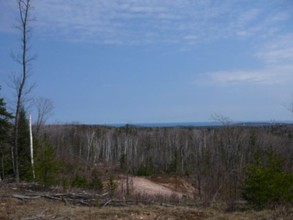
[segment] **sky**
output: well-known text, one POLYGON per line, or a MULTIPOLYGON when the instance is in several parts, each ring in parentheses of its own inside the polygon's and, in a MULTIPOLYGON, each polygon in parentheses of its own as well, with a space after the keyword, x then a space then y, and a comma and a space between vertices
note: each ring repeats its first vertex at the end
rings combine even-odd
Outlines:
MULTIPOLYGON (((234 121, 285 121, 293 119, 293 115, 288 109, 293 100, 293 0, 100 0, 44 0, 40 1, 32 0, 30 44, 30 56, 36 56, 31 65, 28 85, 36 84, 29 96, 50 98, 54 104, 54 111, 48 122, 53 123, 109 124, 118 123, 206 122, 214 120, 215 115, 227 117, 234 121)), ((4 97, 8 106, 13 106, 15 92, 11 87, 11 77, 20 73, 22 67, 13 60, 20 51, 20 33, 16 27, 19 21, 16 0, 0 0, 0 83, 1 87, 0 96, 4 97)), ((31 104, 28 108, 36 119, 35 107, 31 104)))

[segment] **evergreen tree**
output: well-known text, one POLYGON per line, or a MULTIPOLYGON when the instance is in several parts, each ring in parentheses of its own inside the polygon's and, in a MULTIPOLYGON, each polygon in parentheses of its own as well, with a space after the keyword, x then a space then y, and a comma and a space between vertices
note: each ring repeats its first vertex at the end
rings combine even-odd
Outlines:
POLYGON ((46 138, 45 139, 41 141, 38 143, 38 147, 36 153, 36 177, 38 182, 42 184, 46 187, 48 187, 58 183, 58 175, 61 171, 61 167, 62 167, 61 161, 58 160, 56 156, 56 149, 48 142, 46 138))
POLYGON ((12 114, 7 111, 6 108, 6 104, 3 98, 0 98, 0 142, 1 144, 7 141, 8 139, 9 133, 11 126, 11 125, 9 121, 12 117, 12 114))
POLYGON ((293 203, 293 173, 289 171, 284 170, 283 165, 284 161, 274 150, 270 150, 265 153, 265 158, 258 154, 256 160, 256 164, 252 164, 248 165, 247 170, 246 178, 244 183, 244 187, 243 196, 251 205, 257 208, 261 208, 293 203))
POLYGON ((19 169, 20 179, 27 180, 31 180, 32 176, 32 173, 30 161, 30 148, 29 129, 29 124, 28 119, 27 119, 25 110, 22 108, 20 112, 19 123, 19 129, 18 140, 19 146, 18 150, 19 160, 19 169))
POLYGON ((5 103, 1 97, 0 99, 0 143, 2 144, 7 142, 9 138, 9 134, 11 126, 11 125, 9 121, 12 117, 6 110, 5 107, 5 103))
POLYGON ((9 144, 11 129, 12 125, 11 127, 10 119, 13 118, 12 114, 7 111, 6 108, 6 104, 3 98, 0 98, 0 150, 1 170, 1 174, 0 179, 4 178, 6 174, 8 174, 13 171, 12 170, 10 152, 8 144, 9 144))

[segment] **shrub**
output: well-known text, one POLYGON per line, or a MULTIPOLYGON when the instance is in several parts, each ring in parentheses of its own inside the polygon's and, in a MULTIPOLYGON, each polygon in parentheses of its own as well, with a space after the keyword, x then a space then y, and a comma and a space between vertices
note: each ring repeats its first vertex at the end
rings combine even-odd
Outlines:
POLYGON ((71 184, 72 187, 81 188, 86 188, 88 187, 88 183, 86 177, 78 174, 76 174, 71 184))
POLYGON ((35 169, 36 173, 36 177, 39 182, 45 185, 45 187, 48 187, 52 185, 57 184, 57 177, 61 170, 61 165, 60 161, 56 158, 56 152, 55 148, 50 145, 46 140, 42 144, 41 148, 39 148, 36 157, 36 164, 35 169))
POLYGON ((114 194, 114 193, 118 186, 115 180, 115 178, 113 174, 110 174, 109 177, 108 182, 108 186, 111 198, 113 196, 114 194))
POLYGON ((95 190, 99 192, 101 192, 102 191, 104 186, 103 187, 103 183, 101 179, 98 171, 97 170, 93 170, 91 176, 91 181, 89 185, 90 188, 95 190))
POLYGON ((140 165, 137 171, 137 176, 150 176, 154 174, 154 173, 153 169, 150 168, 144 165, 140 165))
POLYGON ((243 197, 254 207, 258 208, 262 208, 272 206, 280 205, 293 202, 293 176, 292 172, 288 172, 283 170, 283 166, 284 162, 278 154, 275 151, 271 150, 265 153, 266 158, 261 158, 259 155, 256 160, 256 164, 251 164, 247 166, 247 170, 246 177, 244 182, 243 197))

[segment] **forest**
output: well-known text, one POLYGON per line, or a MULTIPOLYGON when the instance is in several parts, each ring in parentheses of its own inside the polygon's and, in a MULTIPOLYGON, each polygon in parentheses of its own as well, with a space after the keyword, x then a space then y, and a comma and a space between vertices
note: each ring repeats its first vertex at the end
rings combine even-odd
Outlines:
POLYGON ((218 127, 208 127, 204 128, 188 127, 147 128, 128 125, 121 127, 110 127, 79 125, 53 125, 45 126, 42 134, 54 148, 57 158, 70 166, 70 174, 66 172, 60 175, 67 175, 71 180, 77 175, 90 179, 94 167, 108 167, 123 173, 141 176, 163 175, 186 176, 197 190, 197 192, 193 199, 207 203, 214 201, 223 201, 233 206, 234 202, 245 198, 257 206, 288 203, 292 202, 292 190, 293 150, 292 145, 293 129, 292 125, 276 125, 259 127, 232 126, 228 124, 218 127), (250 198, 251 194, 257 193, 257 186, 268 191, 263 193, 275 194, 273 198, 263 195, 259 196, 265 198, 250 198), (266 189, 266 184, 275 184, 274 189, 266 189), (276 182, 272 183, 261 178, 268 178, 276 182))

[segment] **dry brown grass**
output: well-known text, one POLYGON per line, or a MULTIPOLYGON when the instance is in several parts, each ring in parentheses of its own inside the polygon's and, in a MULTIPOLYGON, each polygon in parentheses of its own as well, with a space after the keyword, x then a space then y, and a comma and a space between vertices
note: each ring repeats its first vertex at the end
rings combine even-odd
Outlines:
POLYGON ((103 208, 66 205, 64 203, 42 199, 26 201, 22 201, 12 198, 1 200, 0 219, 71 219, 140 219, 204 219, 210 216, 207 212, 192 208, 182 207, 172 207, 150 206, 146 206, 140 205, 128 207, 103 207, 103 208))
POLYGON ((274 219, 293 220, 293 211, 285 211, 281 209, 275 210, 253 211, 237 212, 227 213, 221 210, 209 208, 205 208, 175 207, 177 206, 170 207, 137 205, 128 207, 105 207, 101 208, 95 207, 89 207, 74 205, 67 205, 62 202, 44 199, 45 198, 23 201, 13 198, 6 198, 2 196, 0 204, 0 219, 24 219, 28 220, 39 219, 122 219, 128 219, 132 220, 137 219, 170 219, 168 220, 177 219, 217 219, 228 220, 232 219, 239 220, 258 219, 262 220, 269 219, 274 219))
POLYGON ((14 194, 25 194, 29 192, 29 190, 13 185, 0 185, 0 220, 17 219, 29 220, 56 219, 112 219, 119 220, 128 219, 133 220, 138 219, 151 220, 155 219, 159 220, 192 219, 209 219, 214 220, 218 219, 223 220, 243 220, 254 219, 265 220, 272 219, 293 220, 293 208, 285 209, 280 208, 275 210, 267 210, 259 211, 249 210, 241 212, 225 212, 223 208, 216 207, 214 208, 194 207, 178 206, 172 206, 168 207, 156 205, 147 205, 139 204, 131 206, 117 207, 89 207, 71 204, 60 201, 52 200, 41 197, 37 199, 21 200, 13 197, 14 194))

